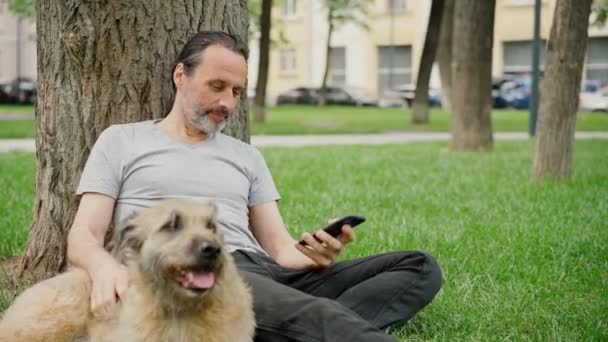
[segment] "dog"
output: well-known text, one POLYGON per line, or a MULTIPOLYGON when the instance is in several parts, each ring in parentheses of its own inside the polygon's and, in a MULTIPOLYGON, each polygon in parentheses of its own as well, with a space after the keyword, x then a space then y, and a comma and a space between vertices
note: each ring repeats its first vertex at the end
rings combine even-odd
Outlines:
POLYGON ((94 342, 135 341, 159 341, 245 342, 253 340, 255 325, 252 296, 249 289, 238 273, 231 255, 222 246, 222 235, 216 221, 217 209, 214 204, 205 204, 183 199, 163 200, 159 205, 143 209, 126 220, 120 228, 115 230, 112 240, 112 256, 128 268, 129 287, 110 320, 97 320, 90 312, 91 279, 84 270, 74 269, 39 283, 19 295, 0 322, 0 341, 90 341, 94 342))

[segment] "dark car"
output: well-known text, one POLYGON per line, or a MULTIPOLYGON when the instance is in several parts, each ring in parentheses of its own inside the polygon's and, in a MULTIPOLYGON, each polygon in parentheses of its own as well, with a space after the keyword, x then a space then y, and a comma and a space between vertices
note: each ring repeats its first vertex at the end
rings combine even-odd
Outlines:
MULTIPOLYGON (((325 100, 327 105, 342 105, 365 106, 377 106, 377 100, 365 94, 363 89, 355 87, 335 87, 331 86, 326 88, 325 100)), ((318 104, 321 92, 320 88, 304 87, 298 87, 279 94, 277 100, 277 104, 318 104)))
POLYGON ((277 98, 277 104, 317 104, 319 95, 318 94, 318 90, 314 88, 304 87, 298 87, 280 94, 277 98))
POLYGON ((20 78, 12 81, 8 83, 0 85, 0 100, 2 103, 23 104, 32 104, 36 102, 37 96, 36 84, 33 80, 26 78, 20 78))
MULTIPOLYGON (((402 99, 406 102, 408 107, 412 107, 415 97, 416 89, 416 85, 412 84, 401 84, 403 85, 396 86, 390 90, 386 91, 386 96, 396 96, 402 99)), ((429 106, 441 106, 442 104, 441 91, 437 89, 429 88, 428 93, 428 102, 429 106)))

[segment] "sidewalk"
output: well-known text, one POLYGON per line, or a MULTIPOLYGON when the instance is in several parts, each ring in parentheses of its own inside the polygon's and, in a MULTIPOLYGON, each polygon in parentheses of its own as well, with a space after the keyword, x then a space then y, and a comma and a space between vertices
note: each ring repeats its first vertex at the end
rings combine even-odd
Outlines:
MULTIPOLYGON (((399 143, 419 142, 430 141, 448 141, 452 135, 447 132, 394 132, 392 133, 370 134, 321 135, 260 135, 251 137, 251 142, 254 146, 263 147, 271 146, 288 147, 315 146, 332 145, 373 145, 399 143)), ((0 152, 15 151, 20 151, 35 152, 35 139, 0 139, 0 152)), ((494 139, 498 141, 519 141, 529 139, 528 134, 524 132, 498 132, 494 134, 494 139)), ((575 139, 608 139, 608 132, 576 132, 575 139)))

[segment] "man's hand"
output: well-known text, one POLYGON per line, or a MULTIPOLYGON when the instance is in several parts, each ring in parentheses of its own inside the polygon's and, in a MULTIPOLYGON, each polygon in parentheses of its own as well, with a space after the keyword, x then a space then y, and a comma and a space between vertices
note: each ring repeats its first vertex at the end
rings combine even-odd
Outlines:
POLYGON ((126 266, 121 265, 112 259, 106 259, 100 266, 90 273, 92 281, 91 298, 91 310, 94 316, 99 319, 109 319, 113 316, 117 301, 117 299, 124 299, 128 285, 128 278, 126 266))
POLYGON ((342 228, 342 233, 334 238, 323 230, 319 230, 313 234, 308 233, 304 233, 301 238, 306 244, 305 246, 295 242, 295 248, 312 260, 318 267, 326 267, 332 264, 337 258, 343 250, 345 245, 351 242, 355 239, 355 234, 353 229, 348 225, 344 225, 342 228))

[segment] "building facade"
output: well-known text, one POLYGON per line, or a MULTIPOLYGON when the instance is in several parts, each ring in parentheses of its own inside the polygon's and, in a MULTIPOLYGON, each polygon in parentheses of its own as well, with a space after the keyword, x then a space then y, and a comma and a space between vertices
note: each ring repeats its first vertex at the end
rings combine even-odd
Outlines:
MULTIPOLYGON (((333 34, 330 51, 331 67, 329 75, 329 84, 364 88, 370 94, 379 96, 386 90, 399 85, 415 83, 426 32, 431 4, 431 0, 372 0, 368 11, 363 17, 367 24, 367 28, 350 23, 338 28, 333 34)), ((328 24, 322 0, 283 0, 273 8, 272 37, 274 43, 271 49, 270 59, 268 93, 270 103, 281 92, 297 86, 319 87, 324 73, 328 24), (286 37, 287 41, 280 41, 280 36, 286 37)), ((534 9, 534 0, 496 0, 496 6, 492 71, 494 77, 506 74, 530 73, 531 69, 534 9)), ((598 80, 608 84, 608 27, 598 28, 590 27, 588 49, 583 78, 598 80)), ((550 32, 556 0, 542 0, 540 35, 543 42, 547 41, 550 32)), ((255 36, 251 38, 252 58, 249 67, 250 87, 254 87, 257 73, 257 40, 255 36)), ((430 85, 439 87, 438 67, 434 67, 430 85)), ((544 45, 541 49, 541 71, 544 61, 544 45)))
POLYGON ((35 80, 37 72, 36 45, 36 31, 34 19, 20 19, 11 12, 8 8, 8 4, 6 0, 0 0, 0 83, 7 83, 19 77, 35 80))

